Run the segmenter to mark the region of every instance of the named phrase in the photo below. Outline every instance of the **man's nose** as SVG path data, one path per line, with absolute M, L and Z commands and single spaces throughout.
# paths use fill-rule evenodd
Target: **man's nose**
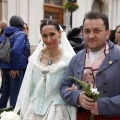
M 90 32 L 89 37 L 89 38 L 93 38 L 94 36 L 94 32 Z

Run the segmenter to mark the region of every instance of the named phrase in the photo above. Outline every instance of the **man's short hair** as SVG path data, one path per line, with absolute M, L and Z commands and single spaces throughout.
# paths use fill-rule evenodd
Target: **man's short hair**
M 83 25 L 84 27 L 84 23 L 86 19 L 91 19 L 89 20 L 101 18 L 102 19 L 106 29 L 107 31 L 109 28 L 109 23 L 107 15 L 104 14 L 100 12 L 96 11 L 91 11 L 87 13 L 86 13 L 83 21 Z

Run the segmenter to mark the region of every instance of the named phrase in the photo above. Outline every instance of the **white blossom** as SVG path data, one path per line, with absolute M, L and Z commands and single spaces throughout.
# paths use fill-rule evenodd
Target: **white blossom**
M 99 91 L 97 91 L 97 88 L 91 88 L 91 91 L 96 94 L 99 94 Z
M 9 112 L 3 111 L 5 112 L 2 112 L 0 116 L 2 118 L 0 120 L 20 120 L 20 116 L 14 112 L 10 111 Z

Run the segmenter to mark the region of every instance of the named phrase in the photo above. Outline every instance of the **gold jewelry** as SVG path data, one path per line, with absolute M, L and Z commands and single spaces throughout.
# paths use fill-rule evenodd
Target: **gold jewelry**
M 52 65 L 53 61 L 53 57 L 58 53 L 58 49 L 50 58 L 48 61 L 48 65 Z M 49 53 L 47 48 L 47 53 L 50 57 L 50 53 Z

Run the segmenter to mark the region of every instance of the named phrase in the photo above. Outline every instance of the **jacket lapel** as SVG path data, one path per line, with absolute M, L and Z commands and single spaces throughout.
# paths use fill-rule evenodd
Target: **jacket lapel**
M 98 71 L 98 73 L 106 69 L 116 62 L 118 59 L 115 52 L 114 48 L 114 44 L 109 41 L 108 40 L 109 44 L 109 53 L 108 53 L 103 61 L 103 62 L 100 67 Z
M 77 69 L 76 70 L 78 71 L 76 71 L 78 74 L 78 78 L 81 79 L 83 74 L 84 67 L 85 61 L 85 56 L 86 54 L 84 49 L 83 51 L 79 52 L 81 53 L 78 53 L 77 59 L 76 57 L 77 64 Z

